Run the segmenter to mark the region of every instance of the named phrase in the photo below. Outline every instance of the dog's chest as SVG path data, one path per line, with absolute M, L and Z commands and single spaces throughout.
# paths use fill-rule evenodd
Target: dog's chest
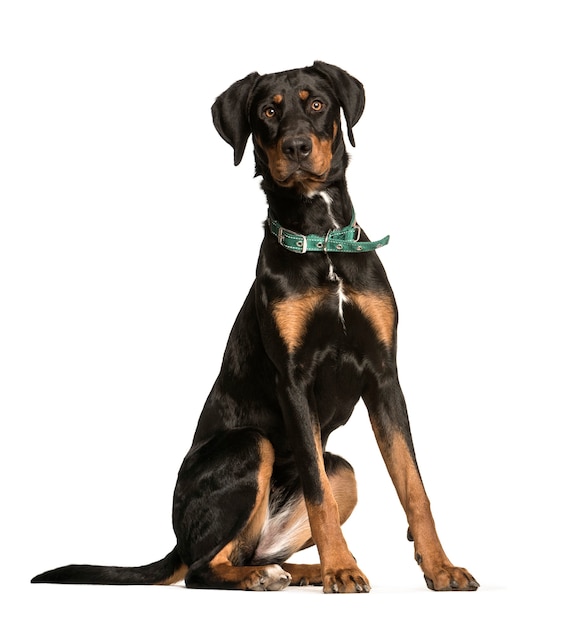
M 349 300 L 348 296 L 345 292 L 345 284 L 343 280 L 336 272 L 333 264 L 329 260 L 328 280 L 332 282 L 336 286 L 337 314 L 340 322 L 345 328 L 344 310 L 344 306 Z
M 359 289 L 348 283 L 338 274 L 333 264 L 329 264 L 327 279 L 322 285 L 316 286 L 274 302 L 271 308 L 273 318 L 279 334 L 289 353 L 299 352 L 304 346 L 316 346 L 322 344 L 341 344 L 362 345 L 365 349 L 366 343 L 377 344 L 386 349 L 392 345 L 394 328 L 395 312 L 392 297 L 388 293 Z

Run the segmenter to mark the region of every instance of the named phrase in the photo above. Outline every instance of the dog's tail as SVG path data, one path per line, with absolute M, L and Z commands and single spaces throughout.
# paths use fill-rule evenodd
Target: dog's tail
M 172 584 L 183 579 L 187 571 L 187 567 L 182 561 L 176 548 L 161 560 L 147 565 L 136 567 L 101 566 L 89 565 L 71 565 L 57 568 L 38 575 L 32 579 L 31 583 L 89 584 L 104 585 L 163 585 Z

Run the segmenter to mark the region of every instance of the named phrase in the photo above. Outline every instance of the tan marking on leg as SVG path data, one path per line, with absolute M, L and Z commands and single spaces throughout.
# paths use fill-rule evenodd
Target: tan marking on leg
M 270 483 L 275 455 L 273 447 L 268 439 L 262 439 L 260 446 L 260 464 L 258 478 L 258 491 L 253 510 L 245 527 L 239 535 L 223 547 L 210 562 L 209 566 L 215 577 L 240 589 L 249 590 L 279 590 L 288 585 L 291 577 L 277 565 L 253 566 L 235 566 L 234 562 L 239 560 L 242 553 L 251 554 L 258 541 L 267 518 Z
M 275 555 L 279 555 L 283 558 L 288 558 L 293 554 L 315 544 L 312 537 L 306 504 L 301 494 L 268 519 L 263 529 L 252 562 L 267 562 L 274 559 Z M 341 526 L 349 518 L 357 502 L 357 487 L 353 470 L 349 468 L 339 468 L 327 476 L 339 511 L 339 521 Z
M 350 469 L 343 469 L 329 476 L 329 480 L 333 494 L 338 506 L 340 525 L 343 525 L 345 521 L 349 518 L 357 503 L 357 485 L 354 472 Z
M 273 591 L 280 590 L 289 585 L 291 581 L 291 575 L 280 566 L 276 564 L 253 566 L 235 566 L 229 562 L 216 562 L 213 567 L 211 562 L 211 569 L 217 579 L 226 583 L 231 587 L 243 590 L 263 591 L 268 590 Z
M 245 526 L 238 536 L 229 542 L 224 548 L 220 550 L 210 563 L 211 567 L 225 563 L 232 563 L 236 560 L 240 560 L 241 553 L 250 554 L 257 544 L 268 515 L 268 507 L 270 484 L 275 456 L 272 444 L 265 438 L 260 441 L 260 462 L 258 476 L 258 490 L 253 509 Z
M 415 541 L 415 550 L 424 558 L 442 561 L 447 559 L 439 542 L 430 508 L 430 503 L 412 456 L 402 435 L 396 431 L 385 457 L 385 461 L 399 496 L 402 505 L 405 509 L 413 537 Z
M 283 558 L 288 558 L 293 554 L 314 544 L 311 531 L 306 504 L 302 496 L 295 498 L 281 510 L 267 520 L 260 537 L 255 553 L 253 562 L 267 562 L 275 555 L 283 555 Z M 357 487 L 353 470 L 349 468 L 343 468 L 329 474 L 328 477 L 337 506 L 340 526 L 349 518 L 357 502 Z
M 258 491 L 252 514 L 242 534 L 243 540 L 249 545 L 256 546 L 267 518 L 271 476 L 272 476 L 275 457 L 274 449 L 270 441 L 264 438 L 260 444 L 260 451 L 261 459 L 258 477 Z
M 303 294 L 296 295 L 273 303 L 272 308 L 272 312 L 277 328 L 289 352 L 294 352 L 301 344 L 310 318 L 325 297 L 327 292 L 323 289 L 316 289 Z
M 320 564 L 306 564 L 284 563 L 281 567 L 290 574 L 292 578 L 291 585 L 307 586 L 308 585 L 321 585 L 323 584 Z
M 162 586 L 172 585 L 184 579 L 188 570 L 188 565 L 182 564 L 171 576 L 158 584 Z
M 465 569 L 453 566 L 444 551 L 438 537 L 430 507 L 430 503 L 414 460 L 402 433 L 395 431 L 390 441 L 374 428 L 375 434 L 386 465 L 406 514 L 409 526 L 409 531 L 414 541 L 415 559 L 422 569 L 429 587 L 436 590 L 475 590 L 478 586 L 474 578 Z
M 368 320 L 374 329 L 379 340 L 386 345 L 391 346 L 393 337 L 395 318 L 395 314 L 393 302 L 389 295 L 384 294 L 355 292 L 351 291 L 346 294 L 349 298 Z
M 307 506 L 312 536 L 319 552 L 324 589 L 325 593 L 352 592 L 360 592 L 369 591 L 369 581 L 357 566 L 356 562 L 349 550 L 341 530 L 340 513 L 328 478 L 325 469 L 320 434 L 315 439 L 323 496 L 322 503 L 307 502 Z

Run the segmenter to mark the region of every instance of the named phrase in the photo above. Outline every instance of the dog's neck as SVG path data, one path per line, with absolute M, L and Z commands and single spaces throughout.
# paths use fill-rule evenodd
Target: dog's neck
M 311 234 L 325 235 L 328 231 L 342 228 L 350 223 L 353 212 L 353 206 L 347 188 L 345 174 L 349 159 L 343 139 L 339 135 L 334 142 L 332 164 L 325 182 L 311 191 L 296 187 L 282 187 L 272 179 L 263 151 L 255 149 L 256 174 L 262 177 L 261 186 L 266 195 L 268 203 L 268 216 L 285 228 L 303 234 Z
M 326 186 L 321 189 L 311 193 L 303 194 L 298 191 L 290 189 L 281 189 L 273 183 L 269 185 L 264 181 L 262 187 L 266 194 L 268 202 L 268 214 L 270 218 L 279 222 L 284 228 L 303 234 L 312 234 L 325 235 L 330 230 L 340 229 L 349 224 L 352 216 L 353 208 L 344 180 Z

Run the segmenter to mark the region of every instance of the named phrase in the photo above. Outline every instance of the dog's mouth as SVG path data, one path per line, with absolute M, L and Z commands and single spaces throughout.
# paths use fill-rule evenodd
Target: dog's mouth
M 323 182 L 327 179 L 330 167 L 321 171 L 317 171 L 311 168 L 306 167 L 302 164 L 293 164 L 288 167 L 276 168 L 276 170 L 270 166 L 270 171 L 275 182 L 279 185 L 285 187 L 290 187 L 298 184 L 311 183 L 319 183 Z
M 276 151 L 269 160 L 269 165 L 270 173 L 274 181 L 279 185 L 283 187 L 304 186 L 311 185 L 315 186 L 325 182 L 329 174 L 331 167 L 332 155 L 329 142 L 327 149 L 321 146 L 322 149 L 314 149 L 308 157 L 298 160 L 286 157 L 280 151 Z
M 332 139 L 320 139 L 312 134 L 309 138 L 309 145 L 304 154 L 288 150 L 284 145 L 285 138 L 281 138 L 275 145 L 268 145 L 258 142 L 264 153 L 267 166 L 272 180 L 278 185 L 285 188 L 300 188 L 305 191 L 315 190 L 326 181 L 331 169 L 332 155 Z
M 295 167 L 285 174 L 272 174 L 272 177 L 276 184 L 283 188 L 295 190 L 305 195 L 318 193 L 323 188 L 329 174 L 329 170 L 318 173 L 303 167 Z

